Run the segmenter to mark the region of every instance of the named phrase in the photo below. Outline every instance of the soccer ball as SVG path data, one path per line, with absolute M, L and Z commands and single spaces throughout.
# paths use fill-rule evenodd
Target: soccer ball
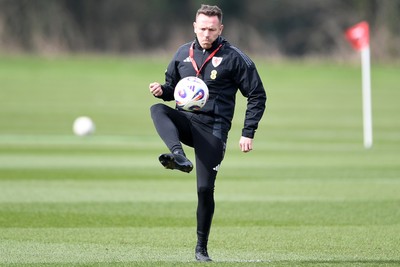
M 178 108 L 188 111 L 193 111 L 201 109 L 206 103 L 208 99 L 209 95 L 209 91 L 207 86 L 204 81 L 199 78 L 193 76 L 189 76 L 184 78 L 179 81 L 175 88 L 174 93 L 174 97 Z
M 95 125 L 91 118 L 90 118 L 86 116 L 82 116 L 75 119 L 75 120 L 73 124 L 73 131 L 75 135 L 80 136 L 85 136 L 93 134 L 95 130 Z

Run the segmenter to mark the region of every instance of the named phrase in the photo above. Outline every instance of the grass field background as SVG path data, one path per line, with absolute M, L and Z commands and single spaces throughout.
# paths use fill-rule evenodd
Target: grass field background
M 150 95 L 147 88 L 151 81 L 162 81 L 168 59 L 137 57 L 100 57 L 84 56 L 48 58 L 28 56 L 0 56 L 0 265 L 31 266 L 55 265 L 118 266 L 199 266 L 194 260 L 196 195 L 195 176 L 163 169 L 157 160 L 158 155 L 167 151 L 154 130 L 149 114 L 149 106 L 160 101 Z M 374 145 L 370 150 L 363 149 L 361 94 L 361 71 L 359 65 L 322 62 L 271 62 L 254 57 L 267 90 L 268 98 L 267 110 L 256 135 L 254 151 L 245 155 L 238 148 L 245 103 L 240 95 L 233 125 L 228 142 L 228 150 L 217 179 L 216 190 L 216 210 L 208 250 L 216 266 L 254 266 L 400 265 L 400 110 L 399 65 L 372 65 Z M 97 127 L 95 135 L 83 139 L 72 135 L 72 121 L 81 114 L 92 117 Z M 187 148 L 188 157 L 193 158 L 193 151 Z

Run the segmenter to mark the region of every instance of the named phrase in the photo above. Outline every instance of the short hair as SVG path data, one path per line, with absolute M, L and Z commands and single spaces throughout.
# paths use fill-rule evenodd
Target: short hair
M 207 16 L 217 16 L 221 24 L 222 24 L 222 20 L 223 16 L 222 10 L 217 6 L 213 6 L 202 4 L 200 8 L 198 10 L 196 14 L 196 19 L 199 14 L 203 14 Z

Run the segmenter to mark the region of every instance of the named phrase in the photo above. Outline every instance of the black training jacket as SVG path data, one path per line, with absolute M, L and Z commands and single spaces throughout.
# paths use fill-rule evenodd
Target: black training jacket
M 211 115 L 214 119 L 214 134 L 225 140 L 230 129 L 235 107 L 235 99 L 238 88 L 243 96 L 247 98 L 247 108 L 245 116 L 244 126 L 242 130 L 242 136 L 253 138 L 259 122 L 264 112 L 267 97 L 261 80 L 254 64 L 251 59 L 237 48 L 233 46 L 222 37 L 220 36 L 213 44 L 211 48 L 203 51 L 196 38 L 194 42 L 194 53 L 193 57 L 199 69 L 211 53 L 222 43 L 221 47 L 211 60 L 207 62 L 201 71 L 200 76 L 208 86 L 209 92 L 209 99 L 204 107 L 198 111 L 193 112 Z M 169 64 L 165 74 L 165 84 L 162 85 L 163 93 L 161 97 L 164 101 L 169 101 L 174 100 L 174 89 L 179 80 L 188 76 L 196 76 L 196 72 L 189 58 L 189 49 L 193 42 L 182 45 L 178 50 Z

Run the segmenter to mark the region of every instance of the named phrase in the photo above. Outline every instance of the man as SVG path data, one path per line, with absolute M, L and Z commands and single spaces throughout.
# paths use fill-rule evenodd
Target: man
M 169 64 L 165 74 L 165 84 L 154 82 L 149 85 L 150 92 L 156 97 L 168 101 L 174 100 L 174 89 L 179 80 L 188 76 L 196 76 L 200 78 L 207 84 L 209 91 L 209 98 L 205 106 L 200 110 L 191 112 L 172 108 L 161 103 L 151 106 L 151 115 L 156 129 L 161 138 L 171 152 L 160 155 L 159 160 L 166 169 L 175 169 L 189 173 L 193 168 L 191 161 L 187 159 L 181 143 L 194 148 L 196 168 L 198 204 L 197 209 L 197 244 L 195 250 L 195 258 L 199 261 L 211 261 L 207 249 L 208 239 L 215 205 L 214 198 L 214 187 L 217 173 L 224 156 L 226 143 L 232 120 L 235 106 L 235 96 L 238 90 L 247 98 L 247 107 L 242 135 L 239 142 L 240 150 L 247 153 L 253 149 L 253 138 L 259 122 L 265 110 L 266 94 L 261 80 L 254 64 L 246 55 L 237 48 L 228 43 L 221 35 L 223 29 L 222 18 L 222 11 L 216 6 L 202 5 L 197 12 L 193 26 L 196 37 L 194 41 L 185 44 L 178 49 L 173 59 Z

